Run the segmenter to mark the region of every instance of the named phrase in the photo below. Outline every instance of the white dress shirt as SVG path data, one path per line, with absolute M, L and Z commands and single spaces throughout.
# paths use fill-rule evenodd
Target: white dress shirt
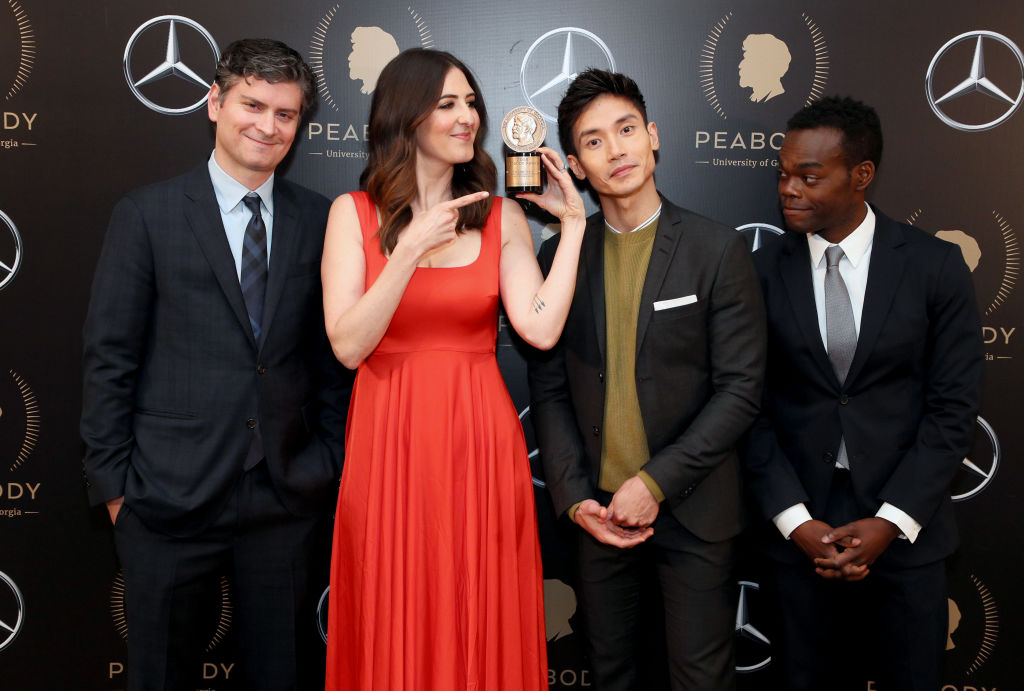
M 241 281 L 241 270 L 242 252 L 246 227 L 253 215 L 241 201 L 250 191 L 257 193 L 261 199 L 261 211 L 267 235 L 267 250 L 268 264 L 271 251 L 273 230 L 273 196 L 274 172 L 261 186 L 254 190 L 250 190 L 226 173 L 215 160 L 214 154 L 210 155 L 208 166 L 226 236 L 236 267 L 237 276 Z

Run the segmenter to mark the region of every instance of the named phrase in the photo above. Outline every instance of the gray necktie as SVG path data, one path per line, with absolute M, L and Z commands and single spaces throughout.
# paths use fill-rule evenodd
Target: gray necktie
M 840 273 L 838 265 L 844 253 L 838 245 L 828 246 L 825 252 L 827 267 L 824 283 L 824 291 L 827 345 L 827 351 L 840 384 L 845 382 L 857 345 L 857 336 L 852 305 L 846 285 Z M 838 467 L 850 468 L 844 438 L 840 445 L 837 462 Z
M 267 261 L 268 257 L 267 234 L 260 208 L 261 198 L 255 192 L 244 196 L 242 201 L 253 215 L 246 226 L 242 250 L 240 283 L 252 330 L 256 341 L 260 340 L 264 302 L 268 273 Z

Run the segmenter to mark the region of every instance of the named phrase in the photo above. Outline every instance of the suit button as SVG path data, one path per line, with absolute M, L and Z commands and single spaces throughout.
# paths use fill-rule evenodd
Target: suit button
M 849 399 L 847 395 L 843 393 L 840 397 L 839 401 L 841 405 L 845 405 L 848 403 Z
M 264 365 L 260 364 L 257 368 L 257 372 L 259 375 L 263 375 L 266 371 L 266 369 Z
M 600 371 L 598 377 L 600 382 L 603 382 L 604 380 L 604 373 Z
M 825 452 L 822 456 L 823 462 L 830 464 L 835 464 L 835 455 L 831 452 Z
M 257 422 L 255 418 L 249 418 L 246 422 L 246 424 L 247 428 L 251 430 L 256 428 L 257 424 Z
M 600 436 L 600 430 L 598 426 L 593 426 L 592 431 L 594 437 Z

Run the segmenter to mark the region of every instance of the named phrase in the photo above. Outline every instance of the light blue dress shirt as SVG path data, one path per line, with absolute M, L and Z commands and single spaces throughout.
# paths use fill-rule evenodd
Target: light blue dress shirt
M 273 189 L 274 177 L 273 173 L 258 189 L 250 190 L 229 175 L 218 165 L 212 153 L 208 162 L 208 168 L 220 212 L 223 225 L 236 268 L 236 274 L 241 281 L 241 260 L 245 229 L 253 215 L 242 202 L 243 197 L 251 192 L 255 192 L 261 197 L 261 211 L 267 234 L 268 263 L 272 246 L 273 226 Z

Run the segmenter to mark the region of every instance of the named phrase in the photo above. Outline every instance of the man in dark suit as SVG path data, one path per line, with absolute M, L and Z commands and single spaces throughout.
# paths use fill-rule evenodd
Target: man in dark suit
M 580 595 L 596 689 L 603 691 L 639 689 L 636 653 L 641 619 L 638 604 L 647 581 L 659 583 L 663 603 L 671 688 L 721 690 L 734 687 L 732 644 L 735 606 L 733 576 L 734 538 L 740 530 L 740 470 L 735 445 L 756 415 L 761 396 L 764 353 L 763 305 L 745 243 L 737 232 L 678 207 L 659 196 L 654 183 L 655 153 L 659 145 L 657 125 L 648 121 L 643 97 L 633 81 L 623 75 L 588 69 L 572 82 L 558 110 L 559 137 L 573 173 L 597 191 L 602 209 L 588 220 L 574 298 L 560 343 L 550 352 L 532 354 L 529 369 L 532 419 L 555 509 L 581 526 L 579 547 Z M 539 253 L 542 269 L 550 267 L 558 237 L 546 242 Z
M 81 430 L 87 449 L 84 463 L 90 500 L 108 507 L 126 585 L 129 689 L 195 689 L 201 651 L 211 632 L 197 627 L 208 581 L 227 574 L 232 585 L 233 632 L 240 646 L 234 675 L 246 689 L 294 689 L 301 673 L 322 674 L 322 646 L 306 634 L 315 632 L 311 563 L 340 478 L 348 382 L 326 343 L 321 304 L 320 261 L 329 200 L 274 176 L 275 168 L 288 152 L 302 116 L 315 99 L 313 76 L 300 55 L 278 41 L 250 38 L 231 44 L 222 56 L 208 98 L 208 115 L 217 127 L 213 155 L 189 174 L 130 193 L 116 205 L 97 268 L 84 333 L 84 397 Z
M 751 436 L 746 462 L 750 487 L 764 518 L 759 543 L 770 557 L 768 590 L 780 626 L 771 641 L 778 688 L 790 691 L 831 688 L 845 681 L 863 689 L 866 672 L 888 689 L 937 689 L 948 621 L 944 561 L 957 544 L 949 485 L 970 445 L 977 408 L 982 356 L 979 321 L 969 272 L 957 246 L 892 220 L 865 203 L 865 193 L 874 177 L 882 151 L 881 127 L 874 109 L 850 99 L 828 98 L 801 110 L 790 120 L 779 158 L 778 190 L 789 233 L 754 253 L 768 313 L 768 355 L 764 405 Z M 869 666 L 878 655 L 885 661 L 877 671 Z M 877 641 L 877 653 L 866 641 Z

